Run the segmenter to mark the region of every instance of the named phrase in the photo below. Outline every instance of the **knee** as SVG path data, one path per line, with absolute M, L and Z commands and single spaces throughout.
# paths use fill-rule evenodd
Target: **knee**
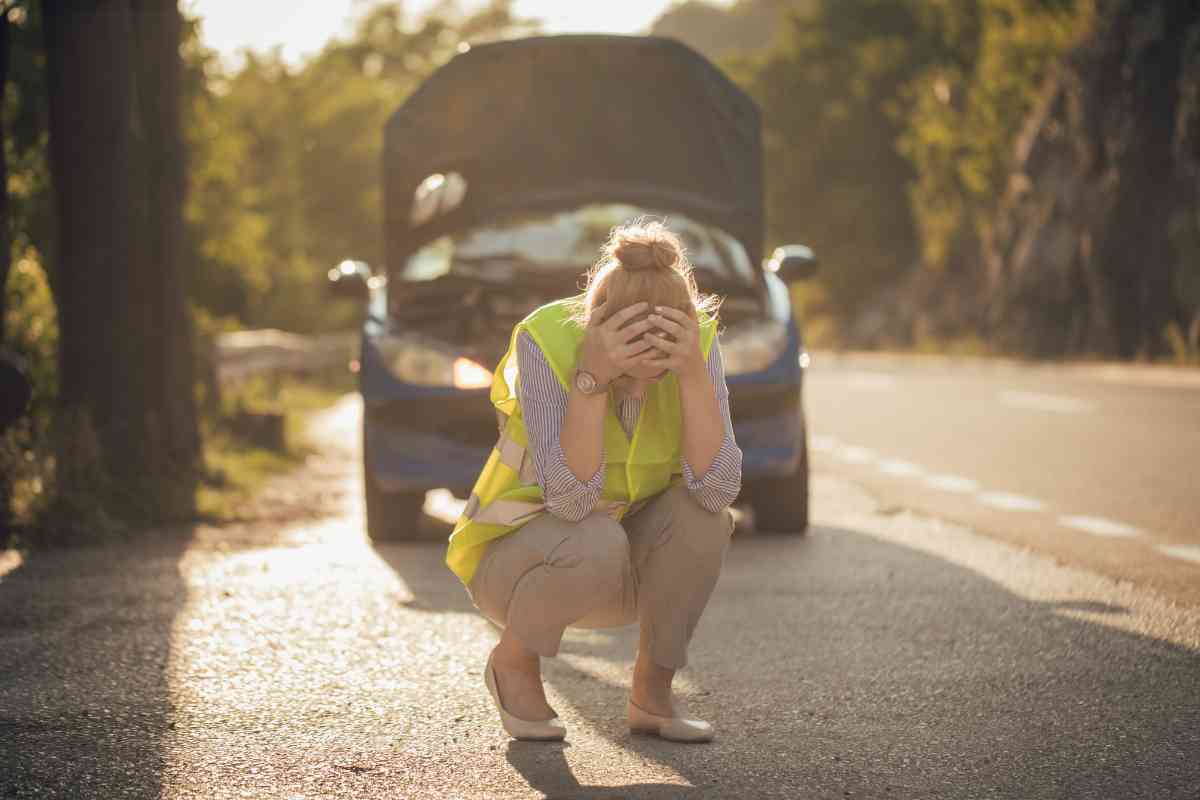
M 703 556 L 715 556 L 719 558 L 723 555 L 729 543 L 734 527 L 732 513 L 727 507 L 715 512 L 709 511 L 695 502 L 685 487 L 678 487 L 672 490 L 675 494 L 671 506 L 670 540 L 685 545 L 691 550 Z

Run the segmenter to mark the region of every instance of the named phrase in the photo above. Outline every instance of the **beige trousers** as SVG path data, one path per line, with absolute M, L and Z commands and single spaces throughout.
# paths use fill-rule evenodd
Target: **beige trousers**
M 618 627 L 639 621 L 650 647 L 650 658 L 662 667 L 678 669 L 686 665 L 688 644 L 716 583 L 733 528 L 733 520 L 728 508 L 714 514 L 697 505 L 683 485 L 668 489 L 619 522 L 597 512 L 575 524 L 545 513 L 512 533 L 490 543 L 468 588 L 475 606 L 496 624 L 510 629 L 521 643 L 543 656 L 556 656 L 565 629 Z

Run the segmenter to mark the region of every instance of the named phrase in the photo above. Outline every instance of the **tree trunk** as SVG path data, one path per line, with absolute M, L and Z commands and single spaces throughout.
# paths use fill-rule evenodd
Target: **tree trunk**
M 137 13 L 129 0 L 47 0 L 44 5 L 49 103 L 50 151 L 59 244 L 60 404 L 63 437 L 58 454 L 58 492 L 75 503 L 90 495 L 113 517 L 137 523 L 190 516 L 197 445 L 185 308 L 180 287 L 178 247 L 183 184 L 180 174 L 178 98 L 163 100 L 173 81 L 178 86 L 178 9 Z M 141 48 L 141 30 L 160 30 L 163 41 Z M 172 32 L 171 17 L 175 18 L 173 50 L 167 41 Z M 95 446 L 86 443 L 94 429 Z
M 181 123 L 182 69 L 180 54 L 183 21 L 175 0 L 132 0 L 137 50 L 137 81 L 143 131 L 148 220 L 143 280 L 152 287 L 150 326 L 160 334 L 149 343 L 151 360 L 160 369 L 151 385 L 151 405 L 156 409 L 168 461 L 176 468 L 193 473 L 201 453 L 194 398 L 194 346 L 191 319 L 185 296 L 183 207 L 186 193 L 186 155 Z M 194 485 L 180 487 L 191 492 Z

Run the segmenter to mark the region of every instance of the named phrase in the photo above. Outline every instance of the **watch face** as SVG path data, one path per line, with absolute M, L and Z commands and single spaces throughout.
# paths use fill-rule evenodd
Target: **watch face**
M 585 394 L 594 392 L 597 384 L 594 378 L 590 373 L 583 371 L 578 371 L 576 375 L 576 386 Z

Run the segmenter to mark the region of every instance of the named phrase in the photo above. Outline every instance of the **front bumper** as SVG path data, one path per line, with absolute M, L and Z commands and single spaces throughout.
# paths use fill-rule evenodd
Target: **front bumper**
M 474 484 L 495 442 L 495 434 L 487 445 L 479 446 L 459 441 L 445 434 L 399 427 L 364 417 L 365 467 L 376 485 L 387 492 L 418 491 L 444 487 L 461 496 L 465 495 Z
M 761 384 L 750 383 L 730 386 L 730 404 L 735 437 L 743 456 L 743 482 L 766 477 L 778 477 L 793 474 L 799 465 L 805 437 L 804 422 L 801 406 L 801 390 L 799 385 Z

